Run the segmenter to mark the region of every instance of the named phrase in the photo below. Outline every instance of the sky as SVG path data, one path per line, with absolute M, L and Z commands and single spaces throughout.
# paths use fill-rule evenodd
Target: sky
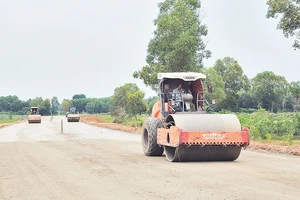
M 48 98 L 55 96 L 61 101 L 65 99 L 71 99 L 74 94 L 84 94 L 88 97 L 107 97 L 113 95 L 114 89 L 128 83 L 135 83 L 145 92 L 147 97 L 156 95 L 155 91 L 145 86 L 141 80 L 133 78 L 132 74 L 146 64 L 145 60 L 149 41 L 153 36 L 154 26 L 153 21 L 157 16 L 159 12 L 157 4 L 162 0 L 117 0 L 113 1 L 55 0 L 48 1 L 44 0 L 0 0 L 0 96 L 17 95 L 22 101 L 37 97 Z M 204 67 L 212 67 L 216 60 L 227 56 L 232 57 L 238 61 L 248 78 L 252 78 L 258 73 L 265 71 L 272 71 L 278 75 L 284 76 L 289 82 L 300 80 L 299 76 L 300 50 L 295 51 L 292 47 L 293 39 L 286 39 L 281 31 L 276 29 L 278 20 L 265 18 L 267 8 L 265 1 L 257 0 L 248 1 L 232 0 L 223 1 L 217 0 L 202 0 L 202 7 L 200 13 L 201 22 L 208 26 L 208 36 L 204 38 L 207 43 L 207 49 L 212 50 L 212 57 L 204 61 Z

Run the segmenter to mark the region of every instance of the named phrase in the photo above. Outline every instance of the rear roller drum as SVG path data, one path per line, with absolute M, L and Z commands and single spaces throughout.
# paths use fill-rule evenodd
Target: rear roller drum
M 197 131 L 212 132 L 216 131 L 233 132 L 241 132 L 241 127 L 240 122 L 236 116 L 232 114 L 177 114 L 173 115 L 169 115 L 166 119 L 166 123 L 171 123 L 184 131 L 191 132 Z M 237 146 L 207 146 L 193 145 L 191 146 L 182 146 L 176 147 L 164 146 L 164 148 L 167 160 L 172 162 L 189 161 L 231 161 L 236 160 L 239 156 L 241 151 L 241 147 Z
M 167 160 L 171 162 L 192 161 L 232 161 L 236 160 L 239 156 L 241 151 L 241 147 L 231 146 L 224 147 L 220 146 L 208 146 L 202 147 L 198 146 L 182 147 L 172 147 L 164 146 L 164 148 Z

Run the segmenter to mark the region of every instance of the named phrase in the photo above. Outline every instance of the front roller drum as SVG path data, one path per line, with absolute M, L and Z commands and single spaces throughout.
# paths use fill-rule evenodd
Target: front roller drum
M 184 146 L 174 147 L 164 146 L 164 150 L 166 155 L 167 160 L 171 162 L 193 161 L 232 161 L 236 160 L 239 156 L 241 151 L 241 147 L 233 146 L 225 146 L 227 147 L 219 146 L 203 146 L 205 147 L 197 146 L 188 146 L 190 147 Z

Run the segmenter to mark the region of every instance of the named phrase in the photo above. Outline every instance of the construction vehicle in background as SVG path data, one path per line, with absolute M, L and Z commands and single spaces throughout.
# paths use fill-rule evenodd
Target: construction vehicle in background
M 174 72 L 172 73 L 158 73 L 159 85 L 160 90 L 159 94 L 160 98 L 154 105 L 152 109 L 152 117 L 147 118 L 144 123 L 142 133 L 142 145 L 145 156 L 160 156 L 164 153 L 168 161 L 174 162 L 187 161 L 234 161 L 239 157 L 242 147 L 245 148 L 250 144 L 249 136 L 247 127 L 241 127 L 239 120 L 234 114 L 211 114 L 207 113 L 207 102 L 204 96 L 203 80 L 207 77 L 204 74 L 191 72 Z M 209 84 L 209 91 L 212 92 L 212 88 Z
M 39 108 L 37 107 L 31 107 L 30 110 L 30 115 L 29 113 L 27 120 L 28 118 L 28 123 L 41 123 L 41 116 L 39 112 Z
M 70 122 L 79 122 L 80 120 L 80 116 L 78 112 L 77 111 L 76 107 L 71 107 L 70 106 L 69 111 L 67 115 L 67 121 Z

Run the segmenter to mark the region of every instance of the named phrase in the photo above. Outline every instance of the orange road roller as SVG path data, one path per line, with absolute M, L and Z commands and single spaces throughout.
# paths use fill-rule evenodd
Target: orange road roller
M 159 85 L 160 90 L 159 94 L 160 98 L 154 105 L 152 109 L 152 117 L 147 118 L 143 124 L 142 139 L 142 145 L 145 156 L 160 156 L 164 153 L 168 161 L 174 162 L 191 161 L 235 161 L 240 156 L 241 148 L 245 148 L 250 144 L 248 129 L 241 126 L 239 121 L 235 114 L 211 114 L 206 111 L 208 103 L 204 96 L 203 80 L 207 76 L 201 73 L 187 72 L 173 72 L 171 73 L 158 73 Z M 211 84 L 207 90 L 212 90 Z

